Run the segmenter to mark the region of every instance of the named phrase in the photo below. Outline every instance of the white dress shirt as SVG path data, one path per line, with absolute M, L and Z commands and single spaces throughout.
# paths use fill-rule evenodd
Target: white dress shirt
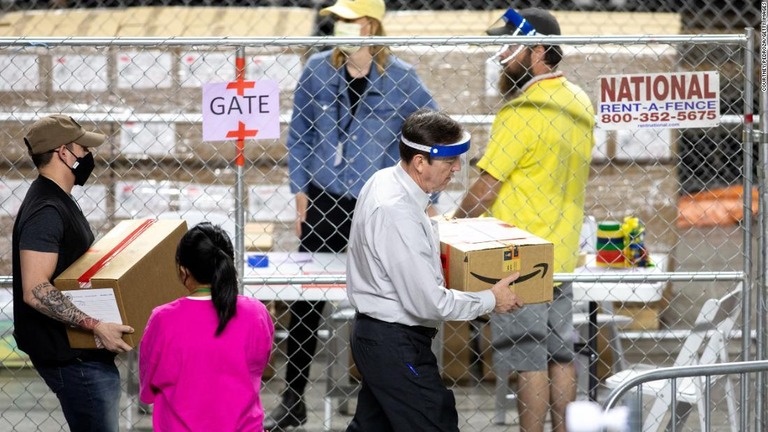
M 383 169 L 374 174 L 364 186 L 356 204 L 347 252 L 347 291 L 350 302 L 358 312 L 386 322 L 433 327 L 446 320 L 469 320 L 491 312 L 495 306 L 495 298 L 490 290 L 472 293 L 448 289 L 444 285 L 436 222 L 429 219 L 426 213 L 430 198 L 405 171 L 400 164 Z

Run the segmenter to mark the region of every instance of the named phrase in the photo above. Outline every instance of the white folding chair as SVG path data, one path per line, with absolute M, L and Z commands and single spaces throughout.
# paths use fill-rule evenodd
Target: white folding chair
M 719 299 L 710 299 L 705 302 L 690 333 L 686 338 L 675 361 L 673 366 L 696 365 L 728 362 L 727 344 L 741 311 L 741 302 L 742 288 L 740 284 L 736 290 Z M 698 408 L 701 431 L 705 429 L 705 417 L 708 413 L 703 394 L 707 378 L 703 377 L 676 378 L 676 406 L 672 407 L 672 380 L 653 381 L 642 385 L 642 394 L 656 398 L 643 424 L 643 432 L 659 431 L 667 411 L 672 408 L 667 430 L 674 424 L 680 431 L 695 404 Z M 608 378 L 605 383 L 608 388 L 615 388 L 625 381 L 644 371 L 658 367 L 653 365 L 637 364 Z M 730 378 L 725 376 L 725 392 L 729 421 L 732 432 L 736 432 L 737 419 L 734 388 Z M 710 377 L 713 383 L 720 377 Z

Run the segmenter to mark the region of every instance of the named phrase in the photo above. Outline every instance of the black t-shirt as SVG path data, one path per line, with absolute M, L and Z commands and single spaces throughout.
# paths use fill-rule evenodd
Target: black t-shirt
M 348 93 L 350 100 L 350 112 L 354 117 L 359 101 L 367 86 L 368 80 L 368 76 L 353 78 L 345 67 L 345 74 L 348 85 Z M 371 66 L 375 68 L 375 65 Z
M 65 324 L 48 317 L 23 302 L 22 280 L 20 265 L 20 250 L 27 250 L 59 254 L 52 280 L 55 278 L 86 252 L 94 240 L 94 236 L 85 217 L 75 201 L 54 182 L 40 175 L 32 184 L 19 210 L 14 224 L 12 246 L 13 264 L 14 334 L 18 347 L 29 355 L 31 360 L 37 365 L 52 366 L 66 363 L 76 359 L 109 361 L 115 356 L 107 350 L 87 350 L 71 349 L 67 338 Z

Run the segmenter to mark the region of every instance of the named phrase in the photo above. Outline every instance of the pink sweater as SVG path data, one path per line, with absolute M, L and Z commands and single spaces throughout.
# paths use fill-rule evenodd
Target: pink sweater
M 264 305 L 256 300 L 238 296 L 236 313 L 219 337 L 214 336 L 218 321 L 211 300 L 183 298 L 156 308 L 149 319 L 140 347 L 139 356 L 140 380 L 140 400 L 145 403 L 153 403 L 153 427 L 156 432 L 175 431 L 263 431 L 263 408 L 259 396 L 262 374 L 269 360 L 273 341 L 274 325 Z

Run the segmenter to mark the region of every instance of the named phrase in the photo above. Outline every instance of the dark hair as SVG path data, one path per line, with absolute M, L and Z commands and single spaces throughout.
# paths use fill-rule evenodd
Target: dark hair
M 561 61 L 563 56 L 562 49 L 560 45 L 542 45 L 545 50 L 544 63 L 548 65 L 552 69 L 556 69 Z
M 462 136 L 463 130 L 460 124 L 444 112 L 431 109 L 424 108 L 415 112 L 406 118 L 402 128 L 402 136 L 414 143 L 430 146 L 453 143 L 458 141 Z M 399 146 L 400 158 L 407 163 L 411 161 L 415 155 L 420 154 L 426 156 L 429 163 L 431 163 L 431 157 L 429 153 L 415 149 L 404 144 L 401 139 Z
M 238 290 L 237 274 L 234 263 L 234 250 L 231 242 L 225 231 L 220 226 L 205 222 L 193 227 L 183 236 L 178 245 L 176 253 L 176 260 L 177 264 L 186 268 L 199 283 L 211 285 L 212 302 L 219 318 L 219 324 L 216 331 L 216 336 L 220 335 L 224 330 L 229 320 L 235 315 Z
M 33 163 L 37 169 L 39 169 L 47 165 L 52 159 L 53 154 L 55 150 L 42 153 L 38 154 L 34 154 L 30 145 L 26 138 L 24 138 L 25 146 L 27 147 L 28 153 Z
M 47 152 L 40 154 L 30 154 L 31 159 L 36 168 L 40 169 L 44 167 L 50 163 L 52 159 L 53 152 Z
M 536 30 L 539 35 L 561 35 L 561 29 L 558 20 L 553 14 L 546 10 L 536 7 L 531 7 L 519 10 L 520 16 L 526 19 Z M 545 51 L 544 59 L 544 63 L 554 70 L 559 64 L 563 56 L 563 52 L 560 45 L 542 45 Z

